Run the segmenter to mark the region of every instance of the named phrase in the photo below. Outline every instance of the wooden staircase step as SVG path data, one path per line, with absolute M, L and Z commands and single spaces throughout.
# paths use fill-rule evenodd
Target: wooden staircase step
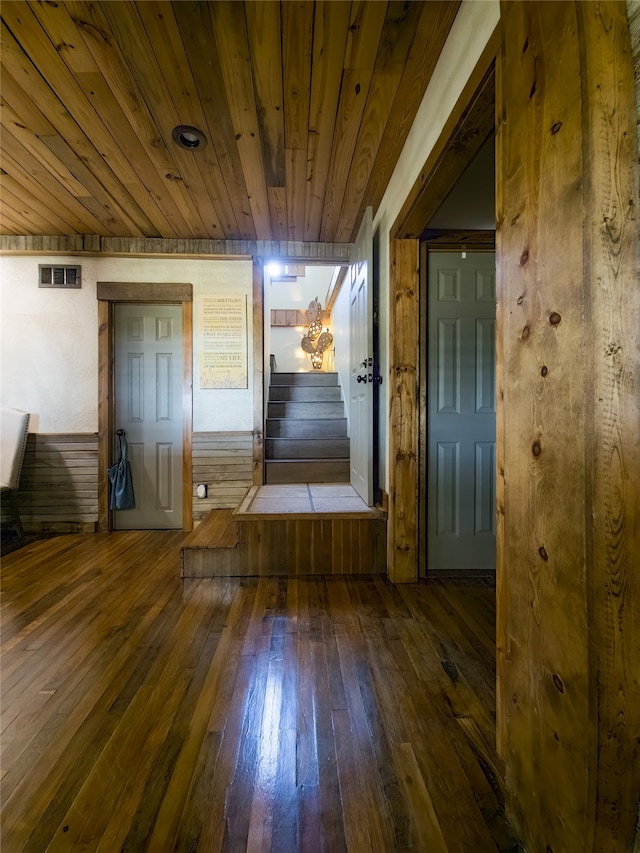
M 350 476 L 350 459 L 291 459 L 265 460 L 265 480 L 266 484 L 307 483 L 348 483 Z
M 304 419 L 268 418 L 266 424 L 266 437 L 271 438 L 302 438 L 347 437 L 347 422 L 345 417 L 340 418 L 318 418 Z
M 296 385 L 287 386 L 283 385 L 275 386 L 271 385 L 269 389 L 269 401 L 272 402 L 342 402 L 341 389 L 339 386 L 318 386 Z
M 328 437 L 323 434 L 321 437 L 309 438 L 265 438 L 265 459 L 308 459 L 319 458 L 323 459 L 334 458 L 344 458 L 349 459 L 350 445 L 349 437 Z
M 282 373 L 271 373 L 270 385 L 274 386 L 285 385 L 331 386 L 339 386 L 338 374 L 334 372 L 284 372 Z
M 315 419 L 342 419 L 344 416 L 344 405 L 342 401 L 328 402 L 320 401 L 322 402 L 268 402 L 268 418 Z

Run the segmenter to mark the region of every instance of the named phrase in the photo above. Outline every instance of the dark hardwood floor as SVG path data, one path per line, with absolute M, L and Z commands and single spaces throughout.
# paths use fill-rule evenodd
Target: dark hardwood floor
M 46 851 L 276 851 L 354 851 L 414 851 L 470 853 L 518 849 L 503 813 L 500 762 L 495 751 L 495 591 L 489 585 L 436 582 L 394 587 L 379 576 L 179 580 L 181 533 L 135 532 L 58 537 L 34 543 L 2 559 L 2 853 L 42 853 Z

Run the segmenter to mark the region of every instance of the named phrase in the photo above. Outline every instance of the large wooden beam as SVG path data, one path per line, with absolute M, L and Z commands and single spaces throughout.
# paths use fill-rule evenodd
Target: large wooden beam
M 417 535 L 418 531 L 417 509 L 418 503 L 418 376 L 417 363 L 419 318 L 418 301 L 418 259 L 419 245 L 417 240 L 391 240 L 390 253 L 390 302 L 389 309 L 391 362 L 389 373 L 390 391 L 389 454 L 389 490 L 387 554 L 389 579 L 395 583 L 412 582 L 418 579 Z
M 509 813 L 528 850 L 629 852 L 634 849 L 640 782 L 640 488 L 640 387 L 637 186 L 634 93 L 628 29 L 624 2 L 534 2 L 503 2 L 504 46 L 498 69 L 498 436 L 498 736 L 505 763 Z

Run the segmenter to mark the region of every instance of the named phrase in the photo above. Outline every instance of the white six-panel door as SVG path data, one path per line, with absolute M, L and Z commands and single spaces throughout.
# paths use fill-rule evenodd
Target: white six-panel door
M 432 252 L 429 256 L 429 294 L 428 515 L 427 569 L 495 569 L 495 257 L 493 253 L 448 253 Z
M 126 430 L 136 503 L 135 510 L 114 511 L 114 529 L 180 529 L 182 525 L 182 306 L 122 303 L 115 305 L 115 426 Z

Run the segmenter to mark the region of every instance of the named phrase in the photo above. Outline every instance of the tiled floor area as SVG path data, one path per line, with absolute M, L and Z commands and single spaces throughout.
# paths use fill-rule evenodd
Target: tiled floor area
M 368 507 L 350 484 L 317 484 L 311 483 L 291 485 L 266 485 L 253 487 L 235 512 L 236 516 L 310 515 L 314 516 L 344 514 L 366 517 L 371 516 L 379 517 L 382 513 L 379 509 Z

